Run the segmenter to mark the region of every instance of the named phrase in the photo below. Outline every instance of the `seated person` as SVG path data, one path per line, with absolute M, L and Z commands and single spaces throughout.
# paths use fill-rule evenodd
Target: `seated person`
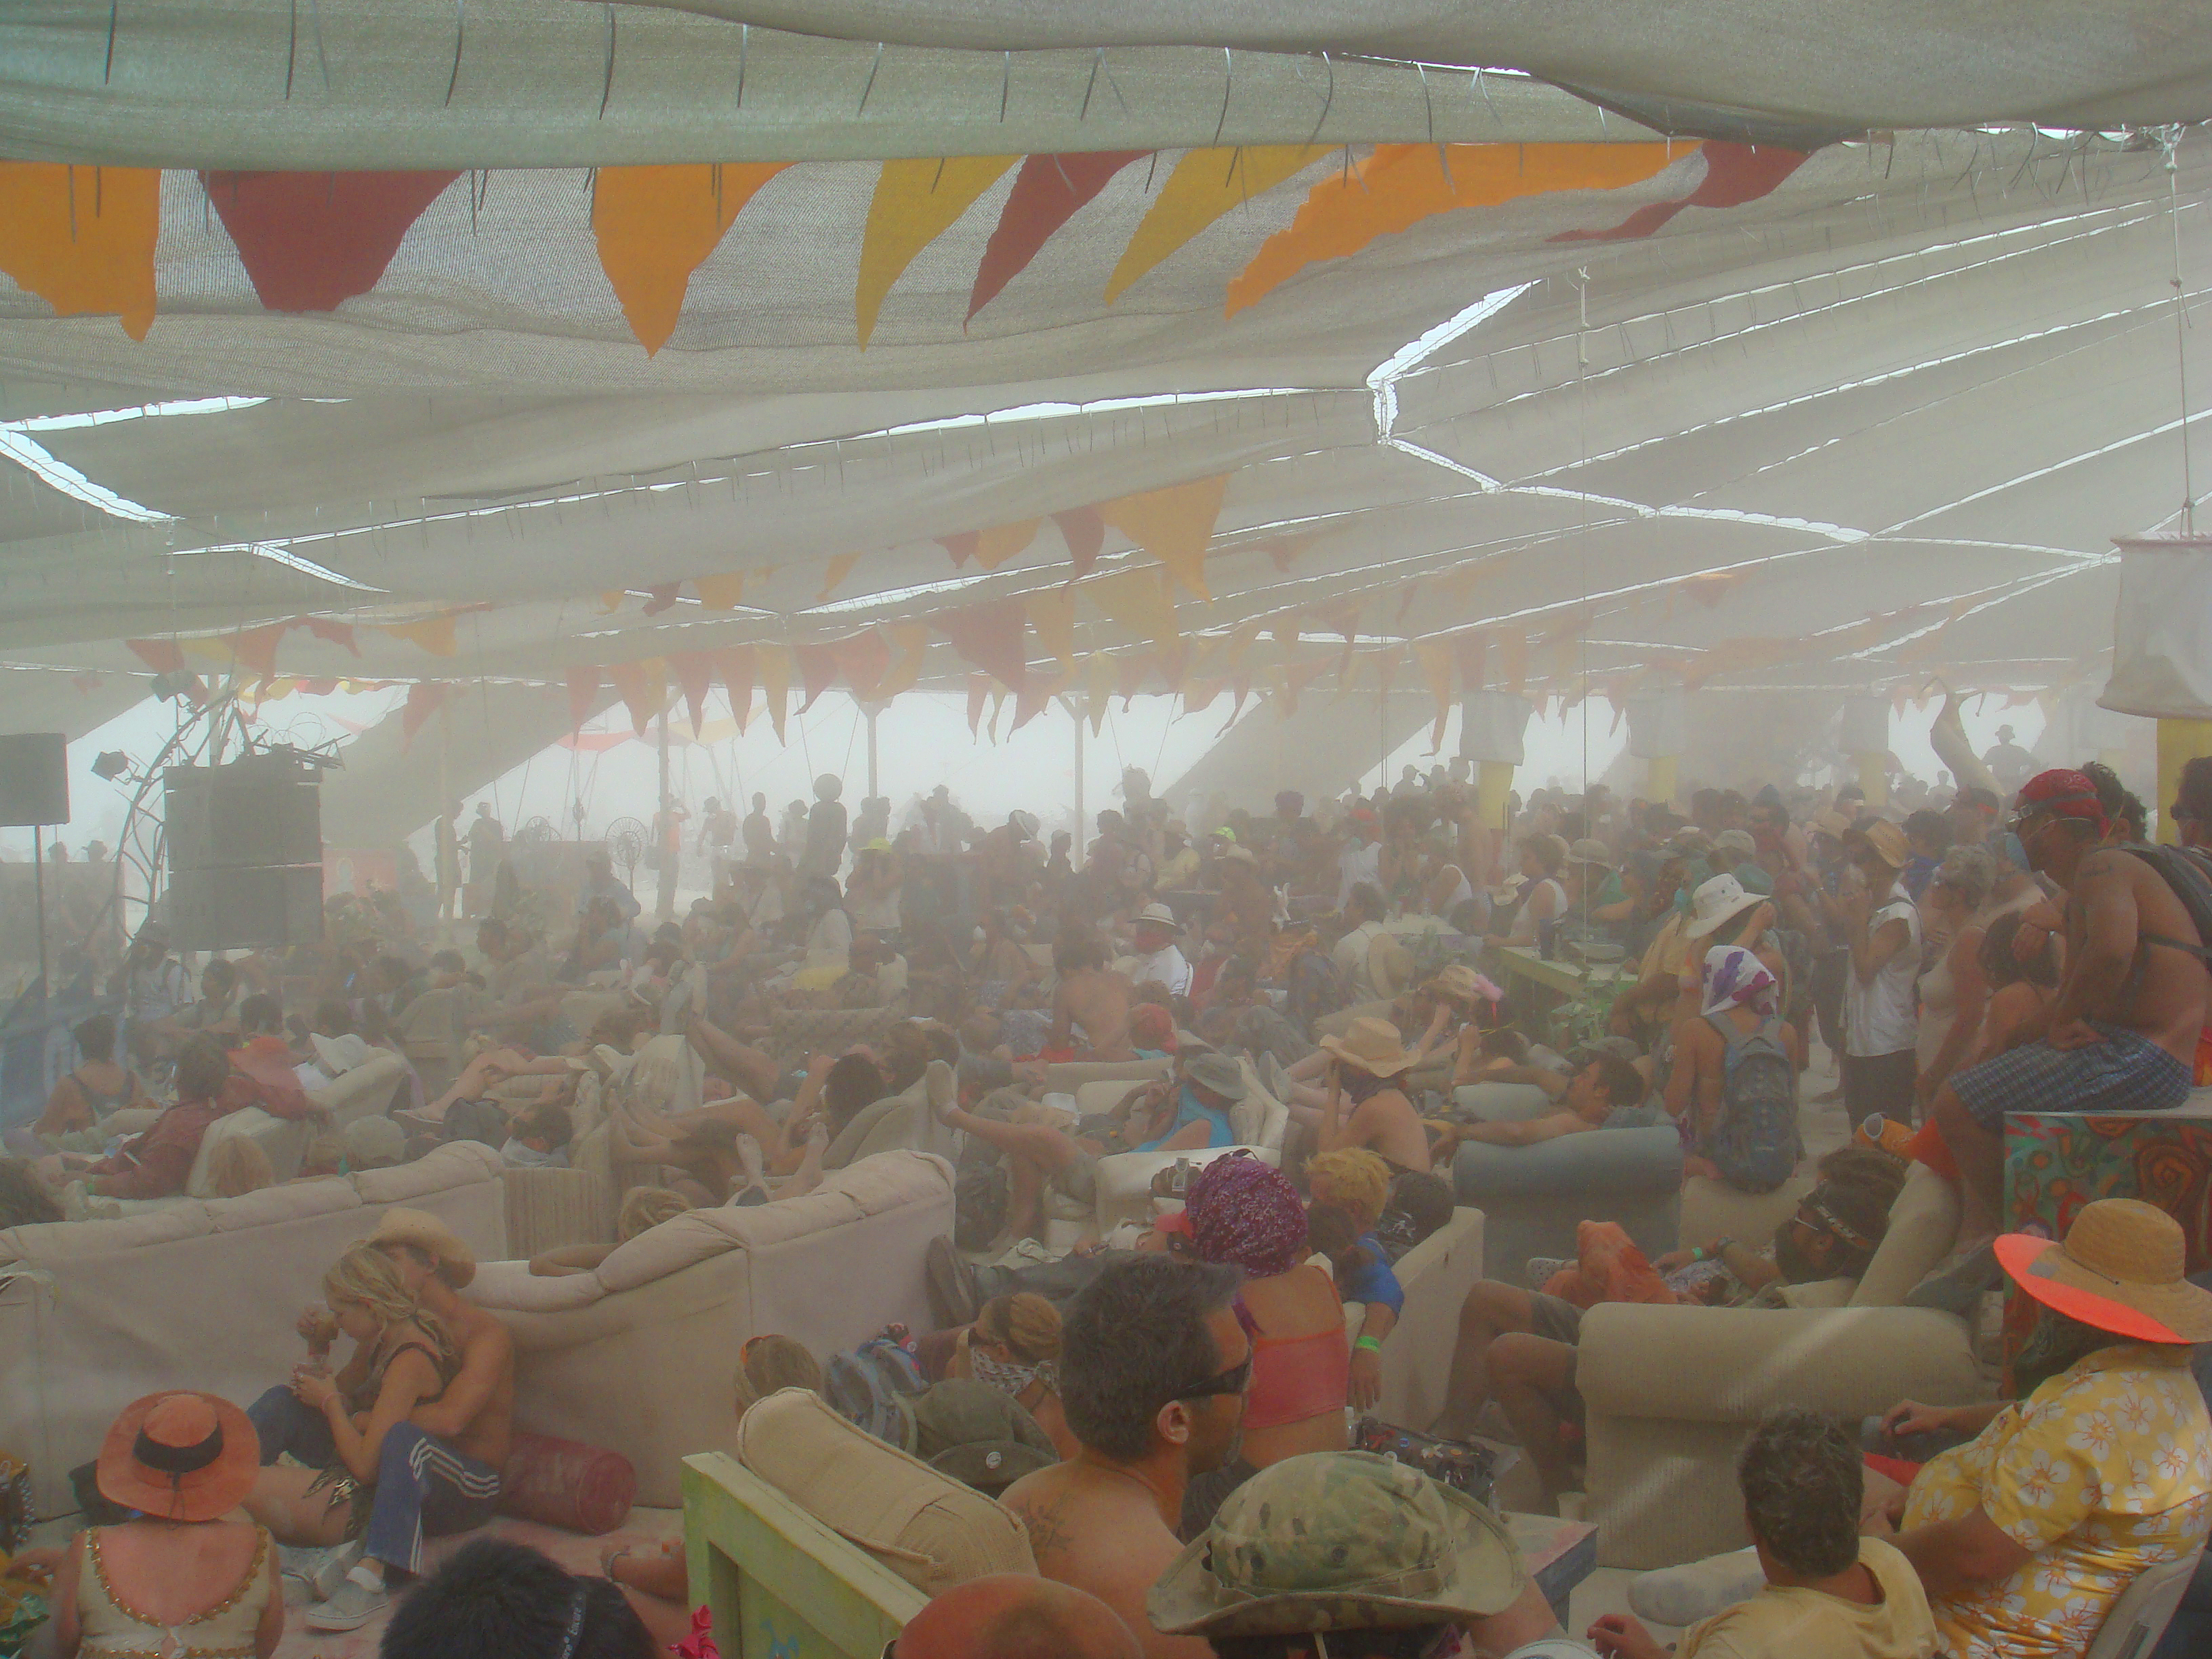
M 14 1227 L 50 1224 L 63 1221 L 66 1217 L 31 1163 L 19 1158 L 0 1156 L 0 1232 Z
M 228 1038 L 237 1034 L 237 1006 L 240 997 L 238 970 L 229 961 L 218 957 L 208 962 L 201 971 L 198 999 L 156 1024 L 155 1028 L 161 1035 L 180 1042 L 198 1031 L 211 1031 Z
M 1561 1430 L 1581 1409 L 1574 1387 L 1575 1346 L 1584 1308 L 1563 1296 L 1485 1279 L 1472 1287 L 1462 1304 L 1445 1407 L 1433 1430 L 1461 1438 L 1474 1433 L 1487 1401 L 1494 1394 L 1551 1492 L 1565 1488 L 1569 1469 Z M 1727 1238 L 1662 1256 L 1650 1265 L 1668 1276 L 1665 1290 L 1678 1302 L 1732 1306 L 1778 1306 L 1783 1286 L 1861 1274 L 1887 1230 L 1888 1210 L 1902 1184 L 1902 1167 L 1887 1153 L 1847 1146 L 1820 1160 L 1820 1179 L 1775 1239 L 1771 1252 L 1758 1252 Z
M 204 1031 L 187 1038 L 178 1054 L 173 1079 L 178 1096 L 147 1130 L 123 1142 L 111 1156 L 95 1161 L 68 1152 L 45 1161 L 40 1173 L 50 1181 L 62 1181 L 81 1174 L 87 1195 L 122 1200 L 151 1200 L 182 1195 L 207 1128 L 224 1110 L 221 1097 L 232 1070 L 220 1036 Z
M 1046 1054 L 1052 1059 L 1114 1061 L 1136 1058 L 1127 1030 L 1133 987 L 1109 967 L 1108 946 L 1096 933 L 1087 931 L 1056 940 L 1053 951 L 1058 981 Z
M 1559 1066 L 1548 1063 L 1543 1056 L 1553 1053 L 1547 1048 L 1540 1052 L 1517 1028 L 1507 1026 L 1483 1031 L 1471 1024 L 1461 1030 L 1451 1083 L 1454 1089 L 1486 1083 L 1525 1084 L 1542 1087 L 1554 1100 L 1563 1095 L 1568 1074 Z
M 2212 1296 L 2184 1279 L 2184 1234 L 2171 1216 L 2138 1200 L 2096 1200 L 2078 1212 L 2062 1243 L 2021 1233 L 1998 1238 L 1996 1256 L 2014 1286 L 2038 1304 L 2034 1329 L 2015 1361 L 2015 1382 L 2032 1390 L 2022 1401 L 1990 1404 L 1976 1438 L 1923 1464 L 1903 1498 L 1893 1540 L 1925 1585 L 1943 1650 L 1951 1654 L 2073 1654 L 2085 1650 L 2132 1578 L 2148 1568 L 2184 1558 L 2203 1543 L 2212 1516 L 2212 1419 L 2188 1366 L 2191 1344 L 2212 1340 Z
M 1703 995 L 1699 1018 L 1678 1024 L 1665 1100 L 1688 1148 L 1685 1173 L 1728 1182 L 1748 1193 L 1772 1192 L 1790 1178 L 1802 1156 L 1802 1142 L 1797 1122 L 1796 1031 L 1780 1018 L 1778 981 L 1763 962 L 1740 945 L 1722 945 L 1708 950 L 1701 964 Z
M 1310 1089 L 1293 1081 L 1285 1103 L 1295 1124 L 1313 1133 L 1316 1151 L 1326 1152 L 1349 1145 L 1373 1149 L 1397 1170 L 1429 1171 L 1433 1162 L 1429 1137 L 1407 1093 L 1406 1075 L 1425 1059 L 1425 1049 L 1406 1050 L 1398 1030 L 1387 1019 L 1364 1016 L 1354 1020 L 1343 1037 L 1324 1036 L 1320 1041 L 1321 1055 L 1291 1068 L 1291 1075 L 1317 1066 L 1322 1079 L 1320 1087 Z
M 930 1102 L 941 1121 L 1007 1155 L 1011 1170 L 1007 1224 L 1015 1237 L 1040 1236 L 1042 1191 L 1048 1183 L 1081 1206 L 1096 1203 L 1097 1158 L 1121 1153 L 1209 1150 L 1237 1144 L 1227 1111 L 1248 1091 L 1241 1066 L 1224 1055 L 1202 1050 L 1178 1060 L 1176 1077 L 1167 1081 L 1137 1085 L 1113 1112 L 1084 1120 L 1074 1135 L 1050 1122 L 1030 1121 L 1009 1122 L 963 1110 L 950 1085 Z
M 500 1148 L 502 1162 L 511 1168 L 568 1168 L 568 1151 L 573 1134 L 573 1123 L 567 1104 L 560 1098 L 535 1102 L 517 1110 L 508 1121 L 508 1137 Z
M 969 1377 L 1001 1391 L 1024 1407 L 1051 1440 L 1062 1459 L 1076 1455 L 1079 1446 L 1067 1424 L 1060 1393 L 1059 1365 L 1062 1320 L 1059 1310 L 1045 1297 L 1031 1291 L 994 1297 L 980 1309 L 972 1325 L 961 1336 L 947 1366 L 946 1376 Z
M 651 1659 L 670 1650 L 670 1644 L 647 1627 L 616 1588 L 602 1579 L 570 1574 L 538 1550 L 504 1539 L 484 1536 L 465 1543 L 395 1608 L 380 1650 L 392 1659 L 418 1659 L 441 1655 L 500 1655 L 519 1659 L 569 1656 L 569 1659 Z
M 623 1244 L 664 1222 L 690 1211 L 694 1206 L 684 1194 L 666 1188 L 642 1187 L 632 1188 L 623 1197 L 617 1213 L 617 1241 L 611 1244 L 584 1244 L 560 1247 L 532 1257 L 528 1265 L 532 1275 L 550 1277 L 571 1276 L 592 1271 Z
M 833 988 L 835 1006 L 846 1008 L 889 1007 L 902 1001 L 907 993 L 908 969 L 907 960 L 884 942 L 881 933 L 865 930 L 855 933 L 852 943 L 847 975 Z
M 1788 1407 L 1776 1407 L 1764 1415 L 1736 1459 L 1745 1517 L 1767 1584 L 1758 1595 L 1691 1626 L 1674 1650 L 1674 1659 L 1765 1659 L 1765 1656 L 1806 1655 L 1823 1659 L 1928 1659 L 1936 1652 L 1937 1635 L 1926 1595 L 1911 1564 L 1889 1543 L 1858 1536 L 1864 1469 L 1856 1440 L 1835 1418 Z M 1605 1659 L 1665 1659 L 1668 1650 L 1632 1615 L 1607 1613 L 1592 1625 L 1588 1636 Z
M 110 1115 L 118 1110 L 148 1109 L 155 1104 L 135 1071 L 115 1061 L 116 1029 L 112 1016 L 96 1012 L 77 1024 L 71 1031 L 82 1060 L 56 1084 L 31 1133 L 47 1151 L 95 1153 L 104 1149 L 108 1137 L 102 1127 Z
M 1545 1085 L 1562 1109 L 1542 1116 L 1520 1121 L 1477 1122 L 1461 1125 L 1456 1133 L 1459 1140 L 1505 1146 L 1528 1146 L 1602 1128 L 1615 1109 L 1638 1104 L 1645 1091 L 1644 1079 L 1633 1064 L 1607 1053 L 1590 1061 L 1558 1088 Z

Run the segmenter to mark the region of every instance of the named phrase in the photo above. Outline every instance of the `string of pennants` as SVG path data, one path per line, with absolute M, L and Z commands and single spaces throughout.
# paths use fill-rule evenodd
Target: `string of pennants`
M 1724 143 L 1667 143 L 1377 145 L 1321 175 L 1288 227 L 1269 236 L 1225 289 L 1224 316 L 1249 308 L 1312 264 L 1342 258 L 1436 215 L 1563 191 L 1608 191 L 1644 183 L 1683 158 L 1698 156 L 1703 176 L 1680 195 L 1622 212 L 1595 209 L 1592 225 L 1557 233 L 1559 242 L 1648 237 L 1685 207 L 1736 207 L 1771 193 L 1806 159 L 1800 152 Z M 1116 175 L 1142 161 L 1156 177 L 1165 158 L 1150 150 L 885 161 L 860 236 L 854 301 L 857 344 L 867 346 L 886 296 L 920 253 L 959 222 L 1009 171 L 1016 173 L 979 258 L 965 314 L 971 322 Z M 327 312 L 374 289 L 412 226 L 464 173 L 441 172 L 202 173 L 198 179 L 264 310 L 283 313 Z M 161 170 L 0 161 L 0 270 L 64 315 L 115 315 L 130 337 L 143 341 L 156 318 Z M 636 340 L 652 356 L 674 334 L 691 279 L 750 203 L 793 166 L 843 164 L 726 163 L 602 167 L 592 173 L 588 210 L 599 264 Z M 1174 161 L 1102 285 L 1109 305 L 1234 209 L 1340 153 L 1332 145 L 1194 149 Z M 468 175 L 473 220 L 477 174 Z

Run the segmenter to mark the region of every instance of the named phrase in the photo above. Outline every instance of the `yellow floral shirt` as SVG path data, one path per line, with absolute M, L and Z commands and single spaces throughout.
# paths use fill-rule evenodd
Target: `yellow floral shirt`
M 2212 1418 L 2187 1367 L 2188 1347 L 2123 1344 L 2092 1353 L 2042 1384 L 2025 1402 L 2008 1407 L 1973 1441 L 1930 1461 L 1912 1483 L 1903 1523 L 1905 1528 L 1957 1517 L 1979 1506 L 2001 1529 L 2034 1555 L 2012 1575 L 1960 1595 L 1930 1601 L 1944 1650 L 1954 1659 L 2051 1659 L 2082 1652 L 2131 1578 L 2143 1569 L 2185 1557 L 2204 1540 L 2212 1520 Z

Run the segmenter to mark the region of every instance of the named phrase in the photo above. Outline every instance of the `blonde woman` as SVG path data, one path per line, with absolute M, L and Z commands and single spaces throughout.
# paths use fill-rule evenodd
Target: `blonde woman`
M 1042 1296 L 1022 1292 L 995 1297 L 983 1305 L 951 1361 L 950 1374 L 977 1380 L 1006 1395 L 1028 1411 L 1064 1460 L 1074 1458 L 1080 1446 L 1068 1425 L 1059 1394 L 1058 1364 L 1061 1321 L 1058 1310 Z
M 275 1184 L 275 1170 L 265 1151 L 256 1142 L 242 1135 L 228 1135 L 210 1151 L 206 1173 L 212 1196 L 218 1199 L 236 1198 Z
M 533 1276 L 571 1276 L 595 1270 L 616 1249 L 657 1225 L 690 1211 L 695 1206 L 685 1194 L 667 1188 L 641 1187 L 631 1189 L 623 1200 L 617 1216 L 617 1241 L 612 1244 L 587 1244 L 561 1247 L 531 1258 L 528 1269 Z
M 459 1352 L 447 1327 L 410 1291 L 392 1255 L 367 1244 L 356 1244 L 328 1271 L 322 1285 L 330 1312 L 310 1332 L 310 1360 L 295 1370 L 289 1390 L 302 1407 L 321 1413 L 330 1451 L 320 1465 L 288 1455 L 262 1468 L 244 1507 L 283 1543 L 326 1547 L 345 1546 L 302 1575 L 322 1601 L 307 1616 L 312 1629 L 340 1630 L 357 1627 L 384 1606 L 383 1568 L 418 1569 L 424 1513 L 419 1501 L 379 1505 L 377 1488 L 397 1473 L 405 1488 L 409 1453 L 423 1450 L 468 1462 L 407 1422 L 411 1412 L 441 1397 L 459 1369 Z M 352 1357 L 334 1376 L 326 1367 L 329 1343 L 341 1333 L 355 1343 Z M 496 1495 L 497 1472 L 490 1471 L 487 1498 Z

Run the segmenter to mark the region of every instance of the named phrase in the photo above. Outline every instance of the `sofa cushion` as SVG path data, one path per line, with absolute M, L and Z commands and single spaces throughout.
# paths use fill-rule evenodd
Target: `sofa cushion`
M 19 1227 L 0 1233 L 0 1256 L 9 1255 L 33 1266 L 73 1259 L 103 1256 L 205 1235 L 214 1231 L 205 1204 L 196 1200 L 165 1200 L 117 1219 L 53 1223 Z
M 302 1122 L 278 1118 L 258 1107 L 245 1107 L 216 1119 L 205 1129 L 185 1183 L 185 1195 L 204 1200 L 216 1197 L 211 1185 L 210 1165 L 216 1148 L 229 1139 L 242 1137 L 253 1140 L 268 1158 L 276 1181 L 288 1181 L 297 1173 L 304 1152 L 307 1127 Z
M 468 1290 L 468 1300 L 479 1306 L 499 1310 L 558 1313 L 591 1305 L 609 1293 L 596 1274 L 588 1272 L 555 1276 L 533 1275 L 524 1261 L 480 1263 Z
M 944 1158 L 911 1152 L 871 1156 L 824 1178 L 823 1187 L 846 1194 L 864 1214 L 877 1214 L 910 1203 L 936 1199 L 951 1190 L 954 1181 L 951 1166 Z
M 1677 1132 L 1669 1127 L 1639 1129 L 1599 1129 L 1522 1147 L 1506 1147 L 1469 1142 L 1458 1147 L 1453 1173 L 1460 1203 L 1480 1207 L 1485 1197 L 1580 1197 L 1592 1194 L 1675 1191 L 1682 1181 L 1682 1157 Z
M 364 1205 L 403 1204 L 425 1194 L 465 1185 L 495 1176 L 504 1166 L 497 1150 L 474 1141 L 453 1141 L 437 1147 L 416 1162 L 386 1169 L 364 1171 L 350 1177 Z
M 1863 1307 L 1902 1305 L 1907 1294 L 1951 1252 L 1956 1243 L 1961 1212 L 1958 1190 L 1928 1165 L 1915 1162 L 1909 1167 L 1904 1185 L 1893 1201 L 1885 1237 L 1860 1279 L 1850 1305 Z
M 204 1206 L 214 1231 L 227 1232 L 362 1207 L 362 1200 L 351 1183 L 342 1177 L 332 1176 L 270 1187 L 234 1198 L 209 1200 Z
M 334 1127 L 341 1128 L 358 1116 L 386 1112 L 406 1084 L 408 1071 L 406 1061 L 387 1049 L 378 1048 L 361 1065 L 344 1073 L 327 1085 L 307 1091 L 309 1104 L 328 1114 Z
M 1459 1114 L 1483 1122 L 1523 1121 L 1543 1116 L 1557 1109 L 1548 1094 L 1536 1084 L 1491 1083 L 1462 1085 L 1451 1091 L 1454 1104 Z

